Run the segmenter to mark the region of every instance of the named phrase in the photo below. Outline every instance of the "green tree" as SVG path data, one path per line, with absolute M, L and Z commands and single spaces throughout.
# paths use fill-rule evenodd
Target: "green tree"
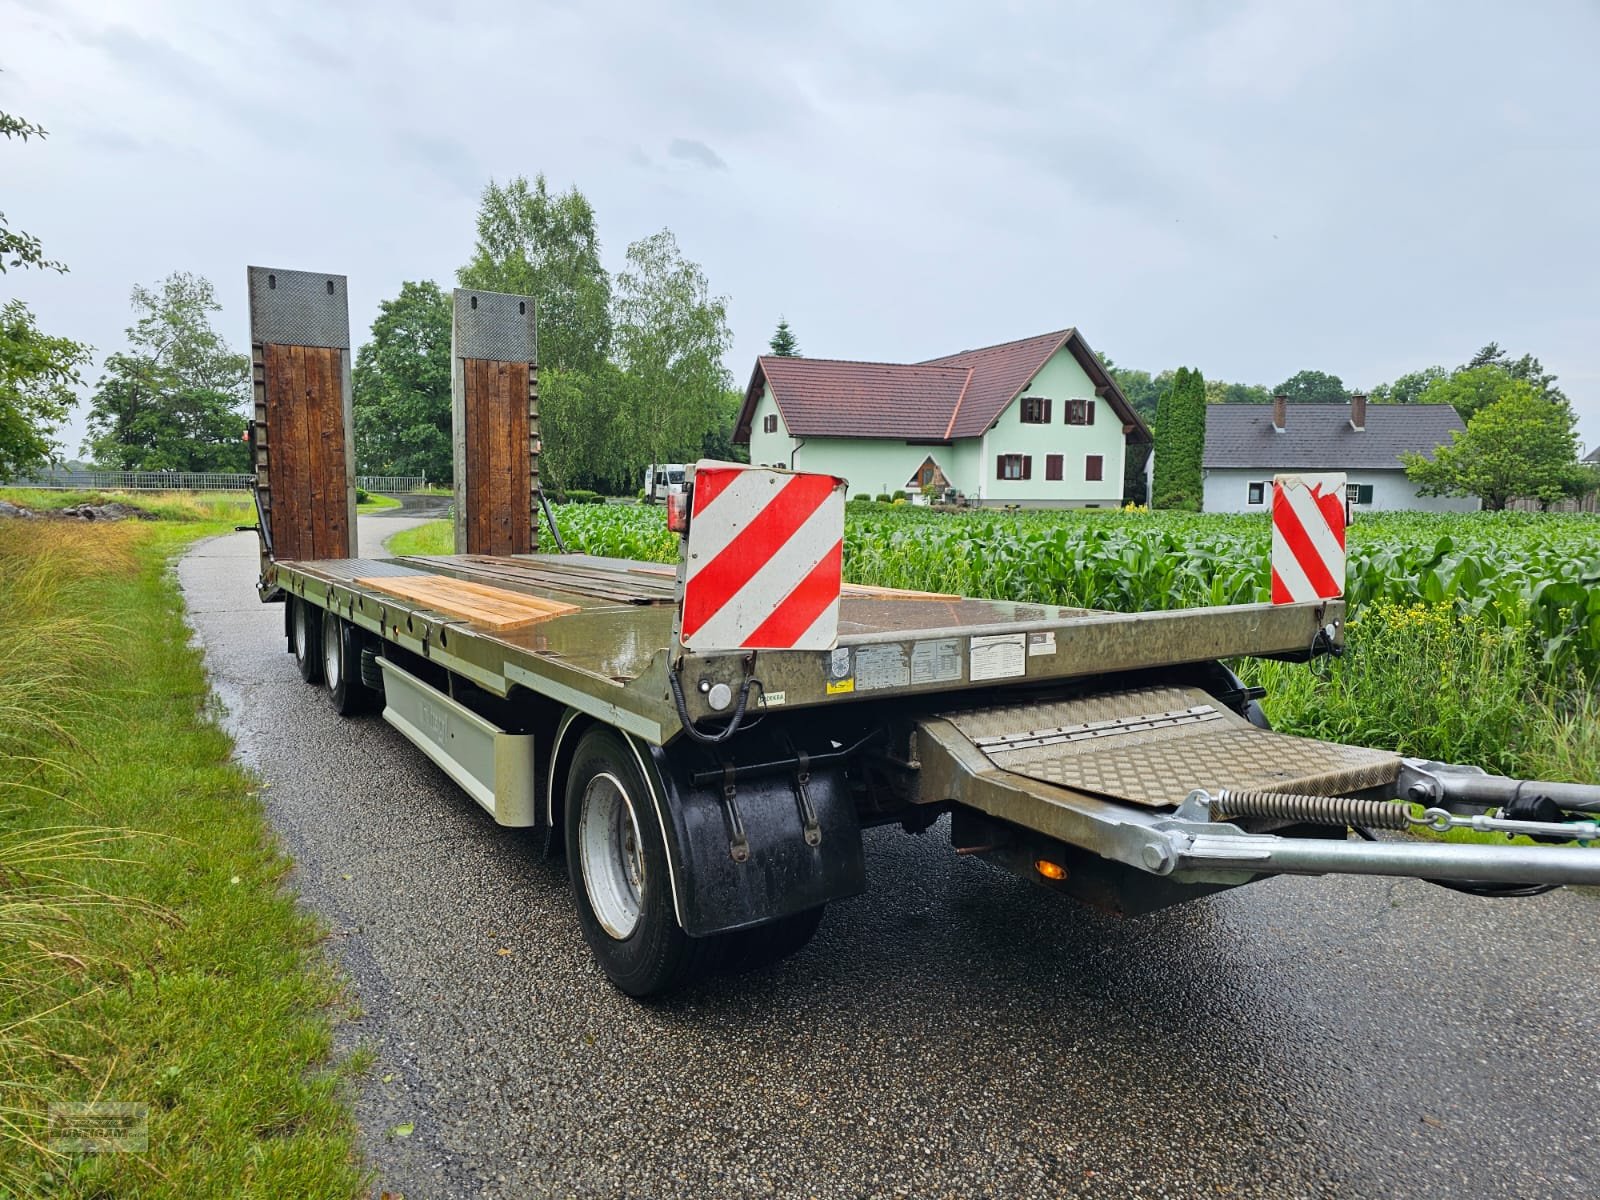
M 632 446 L 635 466 L 686 460 L 699 450 L 705 433 L 716 424 L 718 405 L 731 384 L 722 360 L 731 342 L 725 298 L 711 295 L 707 279 L 699 265 L 683 257 L 671 232 L 665 230 L 629 245 L 626 269 L 617 276 L 615 285 L 614 344 L 617 363 L 625 371 L 624 400 L 619 408 L 628 434 L 618 440 Z
M 1346 403 L 1348 398 L 1345 386 L 1339 377 L 1316 370 L 1303 370 L 1290 377 L 1271 391 L 1273 395 L 1284 394 L 1290 402 L 1307 402 Z
M 131 298 L 136 320 L 126 331 L 129 349 L 109 357 L 91 404 L 85 448 L 97 464 L 115 469 L 242 472 L 248 469 L 248 449 L 240 437 L 245 425 L 243 409 L 248 393 L 248 356 L 233 352 L 211 324 L 211 315 L 221 310 L 210 281 L 199 275 L 175 271 L 153 290 L 135 285 Z
M 1160 399 L 1170 386 L 1173 378 L 1173 372 L 1168 370 L 1154 376 L 1148 371 L 1130 368 L 1113 368 L 1108 360 L 1104 360 L 1118 387 L 1134 409 L 1147 424 L 1154 424 Z
M 538 174 L 531 188 L 524 176 L 518 176 L 503 187 L 491 181 L 483 193 L 477 220 L 477 241 L 471 261 L 457 272 L 461 286 L 534 297 L 541 369 L 591 371 L 607 356 L 610 340 L 610 280 L 600 261 L 600 249 L 593 208 L 576 186 L 556 196 L 550 193 L 544 175 Z
M 768 345 L 772 355 L 783 357 L 797 357 L 800 353 L 797 341 L 785 318 L 781 317 Z
M 1376 404 L 1408 404 L 1424 402 L 1423 394 L 1433 383 L 1447 378 L 1447 372 L 1441 366 L 1431 366 L 1418 371 L 1410 372 L 1400 376 L 1392 383 L 1382 383 L 1372 388 L 1369 394 L 1369 402 Z
M 52 435 L 76 400 L 71 388 L 90 355 L 88 348 L 66 338 L 47 336 L 38 329 L 31 311 L 21 301 L 11 300 L 0 307 L 0 481 L 9 480 L 36 468 L 49 459 L 54 448 Z
M 588 371 L 561 371 L 540 373 L 540 408 L 542 443 L 541 475 L 549 489 L 558 493 L 571 488 L 586 488 L 610 494 L 630 494 L 638 488 L 626 413 L 627 380 L 620 368 L 612 361 L 603 361 Z
M 1527 353 L 1515 360 L 1494 341 L 1481 348 L 1466 364 L 1457 369 L 1457 373 L 1488 367 L 1501 369 L 1511 379 L 1528 383 L 1548 401 L 1570 408 L 1569 397 L 1556 385 L 1557 376 L 1546 371 L 1538 359 Z
M 1418 484 L 1421 495 L 1479 495 L 1486 509 L 1501 510 L 1512 497 L 1534 497 L 1545 503 L 1582 491 L 1593 476 L 1576 462 L 1577 443 L 1571 414 L 1564 406 L 1551 403 L 1532 382 L 1511 380 L 1499 397 L 1471 417 L 1464 432 L 1454 433 L 1451 445 L 1439 447 L 1431 461 L 1415 452 L 1401 456 L 1409 478 Z M 1496 368 L 1476 367 L 1463 374 Z
M 1271 402 L 1272 395 L 1264 385 L 1254 385 L 1207 380 L 1205 384 L 1205 395 L 1207 404 L 1266 404 Z
M 68 269 L 62 263 L 44 258 L 40 239 L 24 231 L 11 229 L 4 213 L 0 213 L 0 274 L 14 267 L 48 269 L 63 273 Z M 48 134 L 41 126 L 0 111 L 0 135 L 25 142 L 32 138 L 44 139 Z
M 53 434 L 76 400 L 70 386 L 79 381 L 79 371 L 89 360 L 90 348 L 69 339 L 50 336 L 39 329 L 30 308 L 15 298 L 0 306 L 0 481 L 31 470 L 48 460 L 55 449 Z M 65 265 L 45 258 L 39 238 L 20 230 L 12 230 L 0 212 L 0 274 L 17 267 L 66 271 Z M 0 131 L 8 140 L 47 136 L 41 127 L 0 111 Z
M 404 282 L 397 297 L 381 303 L 379 315 L 371 327 L 371 340 L 359 348 L 352 374 L 357 463 L 363 475 L 420 475 L 445 484 L 453 479 L 451 372 L 451 301 L 434 281 Z
M 1205 430 L 1206 398 L 1204 377 L 1198 369 L 1178 368 L 1170 388 L 1159 403 L 1155 436 L 1155 460 L 1151 505 L 1156 508 L 1198 511 L 1203 497 L 1202 466 Z
M 736 389 L 729 389 L 722 394 L 713 410 L 713 423 L 702 436 L 700 457 L 721 461 L 747 463 L 749 459 L 748 445 L 734 444 L 733 437 L 738 416 L 743 404 L 744 394 Z
M 1465 423 L 1470 422 L 1476 414 L 1503 398 L 1517 382 L 1504 369 L 1493 365 L 1481 365 L 1474 367 L 1463 367 L 1450 376 L 1434 380 L 1421 394 L 1420 401 L 1424 403 L 1452 405 Z

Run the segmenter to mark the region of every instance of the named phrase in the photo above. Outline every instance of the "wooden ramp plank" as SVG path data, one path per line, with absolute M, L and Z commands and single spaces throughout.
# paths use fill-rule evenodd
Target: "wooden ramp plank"
M 356 584 L 418 602 L 439 611 L 456 615 L 495 631 L 518 629 L 557 616 L 580 611 L 579 606 L 449 577 L 416 575 L 412 576 L 368 576 L 355 579 Z

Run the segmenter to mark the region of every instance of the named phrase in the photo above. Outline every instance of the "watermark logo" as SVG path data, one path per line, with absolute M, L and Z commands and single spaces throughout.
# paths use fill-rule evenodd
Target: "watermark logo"
M 54 1150 L 71 1153 L 145 1152 L 148 1148 L 148 1105 L 140 1103 L 104 1102 L 61 1103 L 49 1105 L 49 1147 Z

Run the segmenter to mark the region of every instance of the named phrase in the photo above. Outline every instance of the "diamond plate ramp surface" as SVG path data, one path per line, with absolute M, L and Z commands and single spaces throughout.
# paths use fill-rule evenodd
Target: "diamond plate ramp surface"
M 1152 807 L 1175 806 L 1197 786 L 1214 792 L 1222 787 L 1318 795 L 1347 794 L 1395 781 L 1400 757 L 1391 753 L 1289 736 L 1257 728 L 1196 687 L 1153 687 L 1052 702 L 948 713 L 947 718 L 1000 769 L 1045 783 Z

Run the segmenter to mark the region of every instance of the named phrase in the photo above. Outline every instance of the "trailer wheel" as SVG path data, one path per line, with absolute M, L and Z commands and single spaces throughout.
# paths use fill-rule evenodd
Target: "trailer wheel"
M 823 904 L 750 929 L 740 930 L 735 936 L 738 940 L 729 965 L 732 971 L 755 970 L 773 965 L 803 949 L 812 939 L 820 927 L 827 906 Z
M 302 598 L 291 598 L 291 637 L 294 656 L 302 678 L 306 683 L 315 684 L 322 682 L 322 656 L 319 651 L 322 643 L 321 610 L 309 604 Z
M 609 980 L 623 992 L 638 997 L 657 995 L 682 986 L 718 967 L 728 947 L 727 937 L 691 938 L 679 927 L 674 913 L 664 842 L 649 791 L 635 759 L 623 739 L 609 728 L 595 727 L 584 734 L 575 749 L 565 788 L 566 847 L 570 883 L 584 937 Z
M 363 683 L 360 672 L 360 640 L 356 630 L 351 624 L 328 612 L 322 619 L 322 674 L 335 709 L 342 716 L 354 715 L 369 708 L 374 692 Z

